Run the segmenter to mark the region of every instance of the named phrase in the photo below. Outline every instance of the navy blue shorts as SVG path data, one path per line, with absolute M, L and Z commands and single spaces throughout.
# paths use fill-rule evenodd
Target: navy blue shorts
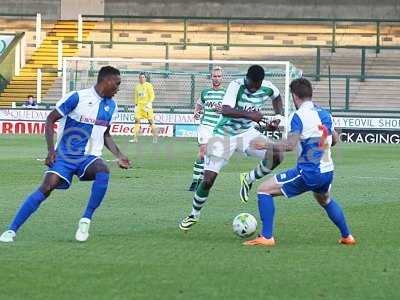
M 69 156 L 65 155 L 61 156 L 56 155 L 56 160 L 52 167 L 51 167 L 44 173 L 53 173 L 57 175 L 64 180 L 55 188 L 60 189 L 68 189 L 72 182 L 73 175 L 75 175 L 81 180 L 84 176 L 87 169 L 92 163 L 98 159 L 102 159 L 100 157 L 91 155 L 79 156 Z
M 331 184 L 333 180 L 333 171 L 324 173 L 314 172 L 316 173 L 305 173 L 300 171 L 296 168 L 293 168 L 275 175 L 275 179 L 277 183 L 282 185 L 281 190 L 285 197 L 290 198 L 301 194 L 310 191 L 321 194 L 324 194 L 330 190 Z

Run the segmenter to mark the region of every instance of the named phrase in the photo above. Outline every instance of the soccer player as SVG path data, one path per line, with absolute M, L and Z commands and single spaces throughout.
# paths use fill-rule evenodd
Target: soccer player
M 201 93 L 199 100 L 197 101 L 194 113 L 194 118 L 198 121 L 201 117 L 200 125 L 198 129 L 198 139 L 199 149 L 197 158 L 194 164 L 193 171 L 192 182 L 189 188 L 189 191 L 195 191 L 199 183 L 203 177 L 204 163 L 204 158 L 206 151 L 207 142 L 213 135 L 213 129 L 218 122 L 220 117 L 222 101 L 225 94 L 225 90 L 221 85 L 222 81 L 223 71 L 220 66 L 215 66 L 212 71 L 211 75 L 212 87 L 210 88 L 205 88 Z
M 267 158 L 266 151 L 254 149 L 250 146 L 251 141 L 257 138 L 261 138 L 266 139 L 266 137 L 254 128 L 255 124 L 263 119 L 263 114 L 259 111 L 271 100 L 276 113 L 280 113 L 282 109 L 282 102 L 279 91 L 270 81 L 264 81 L 265 73 L 263 68 L 258 65 L 253 65 L 248 70 L 245 78 L 232 81 L 228 87 L 222 103 L 222 116 L 214 129 L 214 136 L 208 141 L 204 170 L 204 176 L 195 193 L 192 204 L 192 210 L 188 217 L 184 218 L 179 225 L 180 229 L 187 231 L 199 220 L 200 212 L 206 201 L 210 191 L 220 171 L 227 163 L 235 151 L 240 152 L 247 156 L 254 156 L 262 159 L 258 167 L 257 178 L 267 175 L 274 168 L 280 163 L 281 158 L 278 154 Z
M 139 73 L 139 84 L 135 86 L 134 92 L 135 114 L 134 137 L 130 142 L 137 143 L 140 130 L 140 123 L 142 119 L 146 119 L 149 123 L 151 127 L 153 138 L 153 143 L 157 143 L 158 135 L 158 131 L 154 121 L 154 112 L 152 106 L 152 102 L 154 101 L 155 97 L 154 89 L 152 84 L 146 81 L 145 73 Z
M 103 145 L 107 147 L 118 160 L 118 165 L 122 168 L 126 169 L 130 167 L 130 161 L 118 148 L 110 134 L 110 125 L 117 112 L 117 106 L 112 97 L 117 93 L 121 80 L 119 71 L 111 66 L 106 66 L 101 68 L 98 74 L 97 84 L 91 88 L 69 93 L 56 104 L 56 108 L 49 115 L 46 120 L 45 133 L 48 153 L 45 163 L 49 168 L 45 173 L 43 182 L 38 189 L 26 198 L 9 227 L 0 237 L 0 242 L 13 242 L 20 227 L 38 208 L 43 201 L 48 198 L 54 189 L 69 189 L 74 174 L 82 181 L 94 181 L 92 187 L 87 206 L 79 222 L 75 237 L 77 241 L 86 241 L 89 236 L 89 229 L 92 217 L 95 211 L 100 205 L 106 193 L 109 181 L 109 169 L 101 157 Z M 54 124 L 60 119 L 58 134 L 57 147 L 54 146 Z
M 296 111 L 291 117 L 288 138 L 276 143 L 261 141 L 255 141 L 254 146 L 259 149 L 267 149 L 274 152 L 293 151 L 298 145 L 300 150 L 296 166 L 269 179 L 260 185 L 258 192 L 258 205 L 263 227 L 261 234 L 258 238 L 245 242 L 246 245 L 258 245 L 271 246 L 275 245 L 273 233 L 274 216 L 275 210 L 273 197 L 282 195 L 288 198 L 294 197 L 306 192 L 313 192 L 314 198 L 325 210 L 329 218 L 340 229 L 341 237 L 338 243 L 349 245 L 356 244 L 355 240 L 351 234 L 341 207 L 332 197 L 330 191 L 334 173 L 334 166 L 331 156 L 331 147 L 337 143 L 338 136 L 334 129 L 332 118 L 329 112 L 314 104 L 312 100 L 312 87 L 310 82 L 303 78 L 291 82 L 290 87 Z

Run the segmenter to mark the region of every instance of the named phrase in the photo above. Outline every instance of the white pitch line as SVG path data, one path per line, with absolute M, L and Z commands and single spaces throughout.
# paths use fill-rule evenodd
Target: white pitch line
M 400 178 L 394 177 L 384 177 L 378 176 L 374 177 L 362 176 L 350 176 L 351 178 L 366 179 L 383 180 L 399 180 L 400 182 Z

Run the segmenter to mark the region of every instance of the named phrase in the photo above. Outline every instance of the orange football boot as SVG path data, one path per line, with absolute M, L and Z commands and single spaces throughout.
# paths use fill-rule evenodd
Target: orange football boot
M 251 240 L 249 240 L 243 243 L 244 245 L 253 246 L 258 246 L 256 245 L 265 246 L 275 246 L 275 241 L 273 237 L 272 237 L 269 239 L 266 238 L 260 235 L 260 236 L 255 239 Z
M 339 239 L 339 243 L 341 244 L 348 245 L 355 245 L 356 243 L 356 241 L 352 235 L 350 235 L 346 237 L 342 237 Z

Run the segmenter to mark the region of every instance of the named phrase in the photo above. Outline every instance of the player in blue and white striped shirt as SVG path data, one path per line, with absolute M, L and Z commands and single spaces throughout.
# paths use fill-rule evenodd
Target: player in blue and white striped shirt
M 86 210 L 79 222 L 75 237 L 79 241 L 86 241 L 89 236 L 89 227 L 94 212 L 100 205 L 105 195 L 109 180 L 109 170 L 105 162 L 101 159 L 102 149 L 104 145 L 111 151 L 118 160 L 119 167 L 126 169 L 130 167 L 130 161 L 125 155 L 121 153 L 110 134 L 110 126 L 117 112 L 117 105 L 112 97 L 117 93 L 121 80 L 119 71 L 111 66 L 105 66 L 99 71 L 97 84 L 91 88 L 69 93 L 56 104 L 56 108 L 47 116 L 45 131 L 48 153 L 45 163 L 49 168 L 45 173 L 44 181 L 37 190 L 27 197 L 7 230 L 0 237 L 0 242 L 13 242 L 19 228 L 38 208 L 54 189 L 69 189 L 74 174 L 82 181 L 94 181 Z M 56 148 L 54 144 L 54 125 L 59 119 L 60 123 Z
M 312 100 L 312 87 L 310 82 L 302 77 L 291 82 L 290 88 L 297 111 L 291 117 L 287 139 L 277 143 L 260 140 L 253 143 L 255 148 L 276 152 L 293 151 L 298 145 L 299 153 L 296 166 L 271 178 L 260 185 L 258 192 L 258 205 L 263 226 L 261 235 L 256 239 L 245 242 L 246 245 L 258 245 L 271 246 L 275 245 L 273 230 L 275 208 L 273 197 L 282 195 L 289 198 L 308 192 L 313 192 L 314 197 L 325 210 L 329 218 L 339 229 L 341 234 L 340 243 L 350 245 L 355 244 L 355 240 L 351 234 L 341 207 L 332 197 L 330 191 L 333 178 L 334 165 L 331 156 L 331 147 L 336 144 L 338 136 L 334 129 L 332 117 L 329 112 L 314 104 Z

